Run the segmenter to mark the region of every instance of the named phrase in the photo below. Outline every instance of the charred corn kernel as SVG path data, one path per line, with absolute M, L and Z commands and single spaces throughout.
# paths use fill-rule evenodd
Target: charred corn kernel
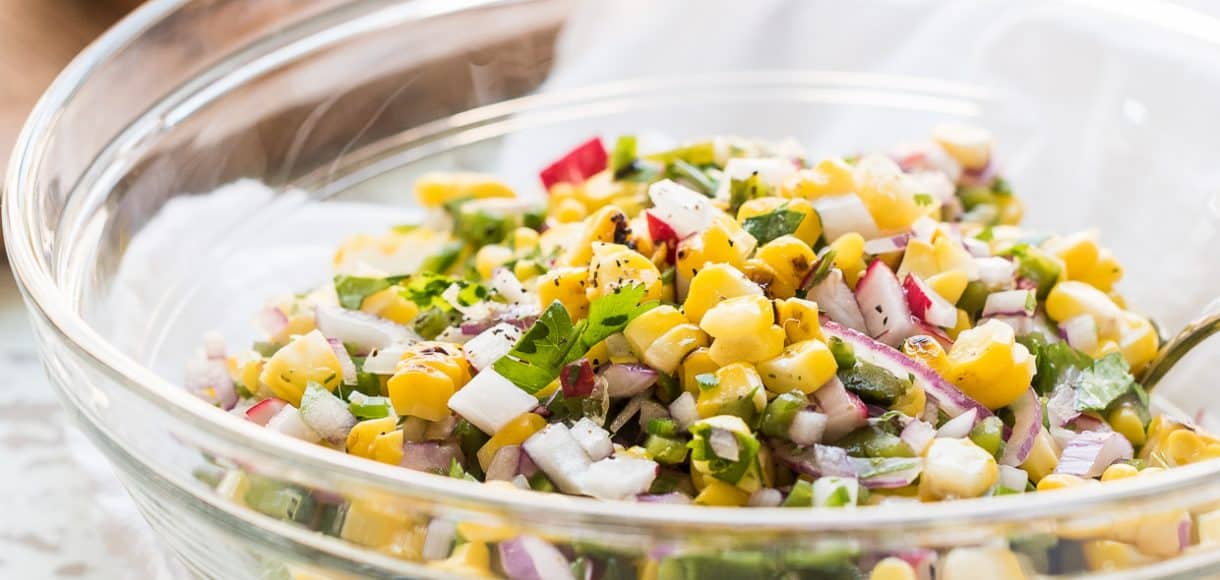
M 408 363 L 413 362 L 436 368 L 444 372 L 448 376 L 459 386 L 463 385 L 471 379 L 470 368 L 461 346 L 456 344 L 442 341 L 421 341 L 411 346 L 404 354 L 397 366 L 401 368 Z
M 743 363 L 734 363 L 720 368 L 715 373 L 715 384 L 709 387 L 701 388 L 697 400 L 696 407 L 700 417 L 704 418 L 729 414 L 738 415 L 743 414 L 747 415 L 761 413 L 766 406 L 767 398 L 763 383 L 758 371 L 751 365 Z M 736 408 L 745 405 L 744 409 Z
M 1209 545 L 1214 545 L 1220 543 L 1220 509 L 1199 514 L 1196 518 L 1196 528 L 1200 544 Z
M 822 340 L 824 338 L 821 330 L 817 303 L 799 298 L 789 298 L 787 299 L 774 301 L 776 323 L 784 329 L 789 344 L 814 339 Z
M 676 276 L 677 292 L 679 296 L 685 296 L 694 277 L 702 270 L 712 264 L 727 264 L 739 269 L 743 269 L 747 257 L 753 252 L 757 241 L 736 223 L 725 215 L 715 217 L 707 229 L 680 242 L 676 254 Z
M 286 401 L 295 406 L 299 406 L 301 397 L 309 382 L 315 382 L 332 391 L 341 383 L 342 368 L 336 355 L 323 335 L 317 330 L 298 336 L 270 357 L 259 376 L 259 381 L 271 389 L 275 396 Z
M 1124 358 L 1131 367 L 1133 372 L 1140 372 L 1158 353 L 1159 340 L 1156 331 L 1148 319 L 1132 313 L 1126 312 L 1123 316 L 1118 346 Z
M 1111 291 L 1113 287 L 1123 276 L 1123 268 L 1108 249 L 1101 249 L 1097 260 L 1092 267 L 1073 278 L 1089 284 L 1105 292 Z
M 903 260 L 896 273 L 900 279 L 904 279 L 909 274 L 915 274 L 925 280 L 930 280 L 942 271 L 937 262 L 935 247 L 929 242 L 917 239 L 908 240 L 903 256 Z
M 551 270 L 540 277 L 537 284 L 537 289 L 542 309 L 546 308 L 556 300 L 560 302 L 573 320 L 579 320 L 584 318 L 588 315 L 589 301 L 586 291 L 588 283 L 588 269 L 583 267 L 566 267 Z
M 975 328 L 961 332 L 947 355 L 948 378 L 968 395 L 991 409 L 997 409 L 1012 403 L 1029 388 L 1035 371 L 1035 360 L 1024 345 L 1015 342 L 1015 335 L 1011 327 L 999 321 L 991 320 Z
M 679 373 L 681 383 L 684 390 L 698 396 L 700 392 L 698 382 L 695 377 L 702 374 L 713 373 L 720 367 L 711 357 L 709 348 L 702 347 L 694 350 L 682 361 Z
M 399 429 L 377 436 L 374 440 L 372 446 L 371 459 L 383 463 L 394 465 L 400 465 L 404 454 L 403 446 L 404 442 L 404 434 L 403 430 Z
M 645 291 L 645 297 L 648 301 L 661 299 L 662 286 L 661 275 L 656 265 L 645 257 L 623 245 L 594 242 L 593 253 L 588 270 L 586 294 L 590 301 L 614 293 L 622 287 L 635 284 L 643 284 Z
M 786 298 L 793 296 L 811 270 L 816 260 L 816 256 L 810 246 L 801 240 L 791 235 L 784 235 L 758 248 L 755 259 L 769 266 L 775 274 L 768 287 L 773 297 Z
M 957 311 L 957 320 L 955 326 L 947 330 L 946 332 L 952 340 L 956 340 L 961 333 L 972 328 L 972 324 L 969 314 L 964 310 L 959 308 Z
M 913 359 L 921 362 L 937 373 L 943 375 L 947 374 L 948 362 L 947 356 L 942 345 L 936 340 L 930 336 L 924 335 L 917 335 L 907 339 L 902 346 L 903 353 Z
M 347 453 L 367 458 L 372 458 L 375 441 L 379 437 L 395 430 L 397 425 L 397 418 L 392 416 L 382 418 L 359 421 L 351 430 L 346 441 Z
M 490 279 L 495 269 L 507 263 L 513 259 L 514 255 L 512 250 L 506 246 L 495 244 L 489 244 L 479 249 L 475 256 L 475 268 L 484 279 Z
M 925 208 L 919 205 L 914 197 L 913 184 L 894 161 L 884 155 L 866 155 L 857 161 L 853 168 L 853 175 L 856 186 L 855 192 L 867 208 L 879 227 L 883 231 L 895 231 L 905 229 L 917 219 L 926 213 Z
M 1046 312 L 1054 321 L 1064 321 L 1079 315 L 1086 314 L 1093 316 L 1102 337 L 1108 338 L 1114 335 L 1123 313 L 1105 293 L 1086 283 L 1068 280 L 1059 282 L 1052 287 L 1045 304 Z
M 1027 577 L 1016 554 L 1002 545 L 991 545 L 979 547 L 959 547 L 951 549 L 937 564 L 937 580 L 974 580 L 980 578 L 986 578 L 990 580 L 1023 580 Z
M 805 199 L 788 199 L 777 197 L 764 197 L 746 201 L 738 211 L 737 218 L 738 222 L 744 224 L 746 219 L 774 212 L 781 208 L 803 214 L 804 216 L 793 235 L 808 246 L 815 246 L 822 234 L 822 230 L 820 218 L 809 201 Z
M 1111 465 L 1105 469 L 1100 478 L 1103 482 L 1118 480 L 1136 476 L 1140 471 L 1133 466 L 1125 463 L 1117 463 Z
M 532 435 L 546 426 L 546 420 L 540 415 L 530 412 L 526 412 L 512 420 L 492 436 L 477 452 L 477 458 L 481 467 L 486 470 L 497 452 L 504 447 L 512 445 L 519 445 Z
M 784 349 L 779 357 L 758 363 L 757 368 L 764 384 L 770 392 L 780 393 L 796 390 L 806 393 L 812 393 L 834 377 L 837 370 L 837 365 L 833 355 L 824 342 L 813 339 L 793 344 Z
M 697 273 L 691 281 L 682 307 L 684 315 L 692 322 L 698 325 L 708 310 L 726 299 L 742 296 L 763 296 L 764 292 L 759 286 L 747 278 L 740 270 L 725 264 L 712 264 Z
M 587 210 L 585 204 L 578 199 L 572 198 L 566 198 L 553 203 L 549 213 L 551 217 L 561 223 L 578 223 L 587 216 Z
M 628 221 L 628 216 L 616 206 L 608 205 L 598 210 L 584 220 L 580 233 L 574 244 L 566 248 L 562 261 L 565 265 L 576 266 L 584 266 L 588 265 L 593 256 L 594 242 L 602 242 L 610 244 L 623 244 L 629 241 L 631 232 Z
M 418 417 L 428 421 L 438 421 L 447 417 L 449 413 L 447 404 L 450 397 L 470 379 L 469 369 L 464 357 L 461 353 L 440 343 L 424 342 L 414 346 L 396 366 L 396 371 L 387 384 L 387 391 L 397 415 Z
M 1073 475 L 1057 473 L 1052 473 L 1040 479 L 1037 484 L 1037 491 L 1046 491 L 1076 487 L 1088 484 L 1090 480 L 1087 480 Z
M 1095 571 L 1117 571 L 1141 566 L 1155 562 L 1155 558 L 1142 553 L 1130 544 L 1111 540 L 1090 540 L 1082 543 L 1082 551 L 1090 570 Z
M 407 324 L 414 320 L 419 311 L 419 307 L 413 302 L 403 297 L 398 286 L 391 286 L 365 298 L 361 304 L 360 310 L 400 324 Z
M 342 538 L 359 545 L 374 548 L 389 554 L 409 559 L 419 559 L 427 527 L 415 523 L 409 515 L 400 510 L 384 505 L 379 501 L 371 499 L 360 499 L 351 501 L 347 511 L 340 534 Z
M 538 231 L 528 227 L 518 227 L 513 231 L 512 238 L 512 248 L 517 252 L 526 252 L 538 248 L 540 237 Z
M 961 165 L 964 169 L 979 170 L 985 167 L 991 160 L 992 136 L 988 131 L 977 127 L 957 124 L 947 124 L 938 127 L 934 130 L 933 139 L 951 157 Z
M 1034 444 L 1030 453 L 1020 467 L 1029 474 L 1030 480 L 1036 483 L 1053 472 L 1057 465 L 1060 451 L 1056 442 L 1047 430 L 1043 430 L 1035 437 Z
M 956 304 L 961 297 L 968 283 L 968 277 L 966 273 L 960 270 L 949 270 L 933 275 L 926 279 L 927 284 L 939 295 L 951 304 Z
M 887 557 L 876 564 L 870 573 L 869 580 L 917 580 L 918 577 L 913 567 L 905 561 L 896 557 Z
M 444 560 L 428 563 L 428 567 L 462 577 L 492 577 L 490 566 L 491 560 L 490 551 L 485 543 L 479 542 L 466 542 L 455 547 L 450 557 Z
M 696 326 L 687 322 L 669 330 L 648 347 L 641 357 L 644 362 L 655 369 L 666 374 L 671 374 L 676 371 L 682 360 L 695 349 L 707 346 L 709 341 L 708 336 Z
M 918 417 L 922 415 L 926 407 L 927 398 L 925 390 L 917 384 L 914 384 L 895 401 L 892 410 L 899 411 L 910 417 Z
M 713 338 L 749 335 L 764 331 L 774 324 L 774 312 L 771 302 L 763 296 L 750 295 L 731 298 L 718 303 L 708 310 L 701 319 L 699 326 Z
M 856 188 L 852 166 L 840 157 L 832 157 L 821 160 L 811 169 L 803 169 L 796 172 L 781 185 L 781 192 L 786 197 L 814 200 L 820 197 L 853 193 Z
M 1143 420 L 1139 412 L 1129 405 L 1119 404 L 1107 414 L 1107 422 L 1114 430 L 1128 439 L 1134 447 L 1143 445 L 1147 439 Z
M 422 175 L 415 183 L 415 193 L 418 204 L 427 207 L 439 207 L 449 202 L 465 198 L 510 198 L 515 197 L 514 191 L 504 183 L 489 175 L 468 172 L 438 173 Z
M 519 535 L 522 532 L 513 526 L 486 524 L 467 521 L 457 523 L 457 533 L 470 542 L 483 543 L 495 543 L 511 539 Z
M 722 366 L 736 362 L 744 362 L 755 363 L 777 357 L 782 353 L 786 337 L 783 329 L 772 324 L 757 334 L 749 336 L 739 335 L 731 335 L 716 339 L 711 343 L 710 354 L 712 359 Z
M 714 479 L 709 479 L 702 490 L 694 499 L 695 504 L 707 506 L 738 507 L 746 505 L 749 499 L 750 493 L 733 485 Z
M 994 484 L 998 477 L 998 468 L 994 456 L 968 439 L 937 438 L 932 441 L 925 453 L 925 467 L 920 479 L 920 488 L 921 496 L 935 499 L 980 497 Z
M 833 265 L 842 271 L 845 279 L 850 287 L 854 288 L 859 278 L 866 268 L 864 260 L 864 239 L 859 233 L 851 232 L 840 236 L 829 245 L 829 250 L 834 252 Z

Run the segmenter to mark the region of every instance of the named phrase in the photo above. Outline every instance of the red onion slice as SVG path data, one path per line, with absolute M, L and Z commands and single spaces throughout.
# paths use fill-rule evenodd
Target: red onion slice
M 929 423 L 919 419 L 914 419 L 905 426 L 900 434 L 900 438 L 909 445 L 917 456 L 921 456 L 931 442 L 936 436 L 937 433 L 935 427 Z
M 856 286 L 855 295 L 867 329 L 871 336 L 891 346 L 901 345 L 904 340 L 917 332 L 916 328 L 911 322 L 912 314 L 907 305 L 907 299 L 901 285 L 891 269 L 882 260 L 875 260 L 869 267 Z M 956 321 L 956 309 L 953 317 Z
M 462 462 L 462 453 L 456 442 L 443 443 L 433 442 L 418 442 L 406 441 L 403 447 L 403 457 L 399 465 L 413 470 L 438 474 L 447 474 L 454 460 Z
M 696 404 L 694 396 L 685 391 L 671 402 L 668 408 L 671 416 L 681 429 L 686 429 L 695 422 L 699 420 Z
M 1060 335 L 1072 348 L 1086 353 L 1093 352 L 1097 349 L 1099 342 L 1099 335 L 1097 325 L 1093 317 L 1088 314 L 1082 314 L 1065 321 L 1058 326 Z
M 795 471 L 816 477 L 830 476 L 855 477 L 856 473 L 856 467 L 843 448 L 824 445 L 815 445 L 811 447 L 802 448 L 787 442 L 778 441 L 773 444 L 776 459 L 788 466 Z
M 334 339 L 326 339 L 339 362 L 341 370 L 342 382 L 347 385 L 354 385 L 358 383 L 357 369 L 353 360 L 341 341 Z
M 1046 410 L 1049 424 L 1054 427 L 1063 427 L 1080 416 L 1080 412 L 1076 408 L 1076 391 L 1070 384 L 1065 383 L 1056 386 L 1047 401 Z
M 866 487 L 872 489 L 892 489 L 904 487 L 912 484 L 922 472 L 924 462 L 919 458 L 893 457 L 895 458 L 878 458 L 870 459 L 852 458 L 856 470 L 859 475 L 859 482 Z
M 634 396 L 641 393 L 654 385 L 659 377 L 657 371 L 645 365 L 639 364 L 610 364 L 598 374 L 605 380 L 608 393 L 611 398 L 622 398 Z
M 1000 458 L 1000 463 L 1009 466 L 1019 466 L 1025 461 L 1032 449 L 1038 435 L 1043 428 L 1042 415 L 1042 405 L 1036 393 L 1031 388 L 1010 405 L 1014 418 L 1012 432 L 1005 446 L 1004 451 Z
M 867 240 L 864 245 L 864 253 L 875 256 L 890 253 L 902 251 L 907 245 L 912 236 L 909 232 L 896 235 Z
M 937 437 L 944 438 L 963 438 L 967 437 L 974 426 L 978 415 L 976 409 L 968 409 L 963 413 L 944 423 L 937 431 Z
M 1055 472 L 1089 478 L 1099 477 L 1107 467 L 1116 462 L 1131 459 L 1133 455 L 1133 449 L 1127 438 L 1117 432 L 1085 431 L 1073 437 L 1063 449 Z
M 518 468 L 522 454 L 522 448 L 517 445 L 510 445 L 499 448 L 485 470 L 485 481 L 511 481 L 518 473 Z
M 867 424 L 868 412 L 866 405 L 853 393 L 849 392 L 838 378 L 834 377 L 812 394 L 819 410 L 828 417 L 824 428 L 823 437 L 828 441 L 834 441 L 852 431 Z
M 788 438 L 798 445 L 806 446 L 821 442 L 824 436 L 829 419 L 825 414 L 807 410 L 801 410 L 796 413 L 793 418 L 788 430 Z
M 269 421 L 285 407 L 289 404 L 284 400 L 272 397 L 262 400 L 250 407 L 245 412 L 245 418 L 250 421 L 261 426 L 266 426 Z
M 531 535 L 522 535 L 498 544 L 499 559 L 506 575 L 511 580 L 574 580 L 568 561 L 558 549 L 541 539 Z

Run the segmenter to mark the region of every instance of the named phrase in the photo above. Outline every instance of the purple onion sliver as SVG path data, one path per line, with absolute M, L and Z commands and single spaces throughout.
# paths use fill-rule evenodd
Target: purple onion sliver
M 999 462 L 1004 465 L 1018 466 L 1025 461 L 1032 449 L 1038 435 L 1042 429 L 1042 405 L 1035 392 L 1030 388 L 1009 406 L 1015 416 L 1011 434 Z

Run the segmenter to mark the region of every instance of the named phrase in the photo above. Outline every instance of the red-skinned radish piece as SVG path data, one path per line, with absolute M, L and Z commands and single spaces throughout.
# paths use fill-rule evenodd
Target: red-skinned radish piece
M 855 296 L 870 336 L 890 346 L 897 347 L 907 338 L 917 333 L 915 325 L 911 322 L 912 314 L 901 285 L 891 269 L 882 260 L 875 260 L 868 268 L 857 284 L 855 292 Z
M 951 328 L 957 324 L 957 308 L 942 297 L 931 288 L 917 275 L 909 273 L 904 281 L 903 286 L 906 292 L 906 300 L 912 314 L 924 322 L 943 328 Z
M 830 271 L 827 277 L 811 288 L 805 297 L 817 303 L 822 314 L 831 320 L 860 332 L 867 332 L 865 320 L 852 290 L 848 287 L 840 270 L 836 268 Z
M 556 183 L 569 183 L 575 185 L 580 185 L 594 175 L 606 169 L 608 158 L 607 152 L 600 138 L 594 137 L 578 146 L 542 170 L 539 175 L 541 181 L 548 192 Z

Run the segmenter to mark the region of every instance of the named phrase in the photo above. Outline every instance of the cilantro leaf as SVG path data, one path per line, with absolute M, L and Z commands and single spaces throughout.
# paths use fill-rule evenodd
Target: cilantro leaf
M 745 179 L 730 179 L 730 214 L 735 215 L 740 207 L 747 201 L 761 197 L 764 197 L 770 194 L 770 189 L 766 184 L 762 182 L 757 172 Z
M 1076 397 L 1076 409 L 1080 411 L 1103 411 L 1122 396 L 1131 391 L 1135 381 L 1129 371 L 1129 366 L 1120 353 L 1111 353 L 1093 363 L 1091 367 L 1081 374 Z
M 588 317 L 577 326 L 577 338 L 574 342 L 573 349 L 567 356 L 565 362 L 570 362 L 584 356 L 594 345 L 623 330 L 629 322 L 657 305 L 656 301 L 645 301 L 646 289 L 642 284 L 632 284 L 615 289 L 612 293 L 591 301 Z
M 437 274 L 424 272 L 410 277 L 401 294 L 405 298 L 413 302 L 422 308 L 437 308 L 446 312 L 452 309 L 453 305 L 449 304 L 442 296 L 449 287 L 456 284 L 459 288 L 458 300 L 461 306 L 469 306 L 486 299 L 488 292 L 486 287 L 480 284 Z
M 344 308 L 352 310 L 359 310 L 365 298 L 390 287 L 402 277 L 388 278 L 377 278 L 340 275 L 336 275 L 333 282 L 340 304 Z
M 747 218 L 743 221 L 742 228 L 758 240 L 759 246 L 783 236 L 793 234 L 799 227 L 805 218 L 806 214 L 788 209 L 782 206 L 771 212 Z
M 1062 384 L 1073 385 L 1083 370 L 1090 367 L 1093 363 L 1091 358 L 1067 345 L 1065 341 L 1051 344 L 1046 344 L 1039 348 L 1036 354 L 1036 362 L 1037 368 L 1034 383 L 1035 389 L 1041 394 L 1050 394 L 1056 386 Z

